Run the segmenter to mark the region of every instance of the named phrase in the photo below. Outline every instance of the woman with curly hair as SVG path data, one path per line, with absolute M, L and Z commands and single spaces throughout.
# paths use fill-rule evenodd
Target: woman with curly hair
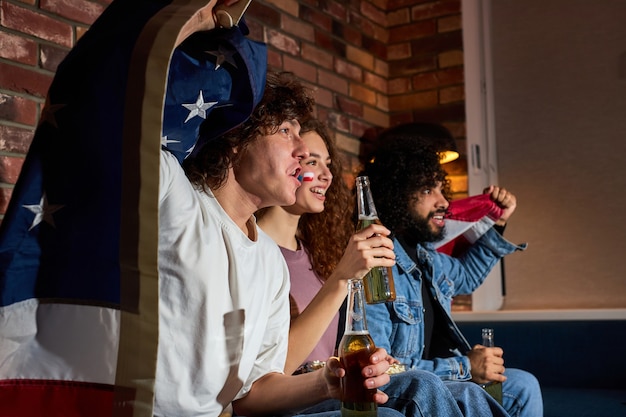
M 323 124 L 315 119 L 302 123 L 301 136 L 309 149 L 310 156 L 302 160 L 302 184 L 296 193 L 296 203 L 288 207 L 271 207 L 257 212 L 259 226 L 278 243 L 290 269 L 292 322 L 290 330 L 288 354 L 285 372 L 292 373 L 302 364 L 322 360 L 334 354 L 337 337 L 339 317 L 338 311 L 347 294 L 347 283 L 350 278 L 360 278 L 375 266 L 390 266 L 394 264 L 393 245 L 388 237 L 389 231 L 383 226 L 375 225 L 356 233 L 350 220 L 354 202 L 350 191 L 343 181 L 333 181 L 333 178 L 341 178 L 341 167 L 335 146 Z

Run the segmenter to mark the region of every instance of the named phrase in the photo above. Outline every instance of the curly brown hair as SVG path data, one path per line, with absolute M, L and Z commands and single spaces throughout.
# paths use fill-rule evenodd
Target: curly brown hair
M 275 134 L 283 122 L 289 120 L 297 120 L 302 123 L 309 119 L 313 111 L 315 102 L 312 91 L 303 85 L 292 72 L 268 72 L 263 97 L 251 115 L 245 122 L 229 131 L 217 139 L 210 140 L 195 156 L 184 161 L 183 166 L 190 181 L 204 189 L 209 188 L 215 190 L 223 186 L 226 181 L 229 169 L 237 166 L 246 147 L 260 136 Z M 211 127 L 202 124 L 199 135 L 202 137 Z
M 450 196 L 450 184 L 445 171 L 441 166 L 438 151 L 429 141 L 428 131 L 424 130 L 424 134 L 418 134 L 419 130 L 414 129 L 412 125 L 396 127 L 382 133 L 377 141 L 379 147 L 374 153 L 374 157 L 366 164 L 362 174 L 369 177 L 378 214 L 381 222 L 395 234 L 401 234 L 412 221 L 409 211 L 410 200 L 416 192 L 425 187 L 433 187 L 438 182 L 442 182 L 444 195 L 448 200 Z
M 321 137 L 328 149 L 331 160 L 330 170 L 333 176 L 333 182 L 326 192 L 325 209 L 320 213 L 306 213 L 302 215 L 299 221 L 297 237 L 302 241 L 303 245 L 307 248 L 313 269 L 320 279 L 325 280 L 330 276 L 343 255 L 346 246 L 354 231 L 354 225 L 351 220 L 354 207 L 353 196 L 343 180 L 342 175 L 342 167 L 335 143 L 330 136 L 325 124 L 316 119 L 311 119 L 302 124 L 300 135 L 313 131 Z

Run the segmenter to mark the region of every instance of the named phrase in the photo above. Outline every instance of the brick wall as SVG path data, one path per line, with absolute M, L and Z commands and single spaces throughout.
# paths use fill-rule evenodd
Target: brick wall
M 351 184 L 360 164 L 359 156 L 374 134 L 382 128 L 405 122 L 419 120 L 441 122 L 453 132 L 463 153 L 465 128 L 462 41 L 460 0 L 254 0 L 245 15 L 251 31 L 251 38 L 268 43 L 270 67 L 294 72 L 316 90 L 318 116 L 328 123 L 342 152 L 346 168 L 345 179 Z M 40 115 L 46 93 L 59 62 L 111 0 L 0 0 L 0 216 L 4 213 Z M 458 162 L 447 165 L 456 194 L 462 195 L 467 192 L 465 157 Z

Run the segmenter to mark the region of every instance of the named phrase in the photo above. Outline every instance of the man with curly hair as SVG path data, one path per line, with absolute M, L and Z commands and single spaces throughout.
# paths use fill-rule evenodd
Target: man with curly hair
M 498 260 L 506 255 L 525 248 L 506 241 L 502 236 L 504 226 L 516 207 L 516 197 L 504 188 L 490 185 L 485 191 L 503 209 L 502 218 L 458 259 L 438 252 L 433 248 L 432 243 L 441 240 L 445 233 L 445 217 L 448 206 L 449 184 L 436 149 L 431 146 L 433 132 L 451 136 L 443 126 L 428 124 L 406 124 L 384 131 L 377 140 L 381 145 L 365 168 L 364 174 L 369 176 L 379 216 L 382 222 L 394 235 L 394 251 L 396 255 L 396 264 L 393 268 L 397 298 L 394 302 L 366 306 L 370 333 L 379 346 L 386 348 L 390 354 L 409 367 L 433 372 L 446 382 L 456 396 L 463 392 L 463 387 L 475 391 L 477 395 L 488 395 L 475 384 L 460 384 L 452 381 L 471 381 L 482 384 L 492 381 L 502 382 L 503 406 L 511 416 L 537 417 L 543 414 L 541 391 L 537 380 L 533 375 L 523 370 L 504 368 L 503 351 L 500 347 L 470 346 L 453 321 L 451 314 L 452 297 L 461 294 L 470 294 L 482 283 Z

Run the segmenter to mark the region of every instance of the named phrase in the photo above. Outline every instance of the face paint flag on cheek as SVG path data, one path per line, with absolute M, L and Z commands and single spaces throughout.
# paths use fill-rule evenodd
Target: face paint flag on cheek
M 312 172 L 304 172 L 302 175 L 302 181 L 305 182 L 309 182 L 314 180 L 314 173 Z

